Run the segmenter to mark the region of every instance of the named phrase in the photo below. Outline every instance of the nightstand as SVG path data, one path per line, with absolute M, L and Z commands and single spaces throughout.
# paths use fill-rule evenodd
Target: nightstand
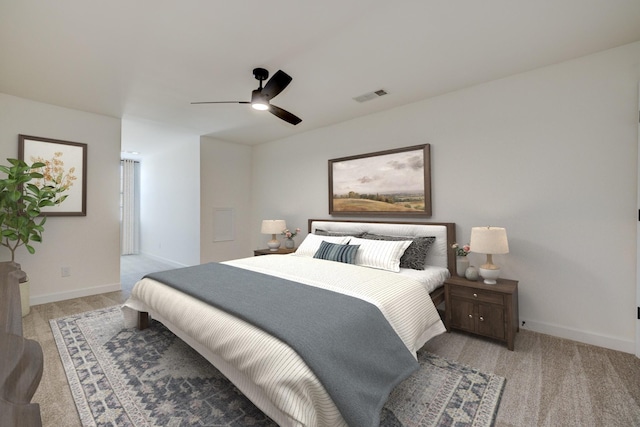
M 262 249 L 254 250 L 254 256 L 267 255 L 278 254 L 282 255 L 284 254 L 288 254 L 292 253 L 296 251 L 296 248 L 279 248 L 275 251 L 271 251 L 270 249 Z
M 498 279 L 496 285 L 488 285 L 481 281 L 472 281 L 459 277 L 451 277 L 444 282 L 445 292 L 445 322 L 447 330 L 456 329 L 506 342 L 509 350 L 514 350 L 515 333 L 519 331 L 518 302 L 518 281 L 503 279 Z

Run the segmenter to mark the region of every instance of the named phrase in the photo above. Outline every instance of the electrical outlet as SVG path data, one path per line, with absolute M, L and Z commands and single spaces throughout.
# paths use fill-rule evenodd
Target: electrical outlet
M 70 267 L 61 267 L 61 277 L 69 277 L 71 274 Z

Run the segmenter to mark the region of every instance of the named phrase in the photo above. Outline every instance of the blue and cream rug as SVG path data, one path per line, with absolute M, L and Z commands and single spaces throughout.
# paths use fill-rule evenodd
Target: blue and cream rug
M 124 328 L 121 309 L 117 306 L 49 321 L 83 426 L 276 426 L 273 422 L 258 409 L 220 373 L 202 357 L 158 322 L 152 322 L 151 327 L 143 331 Z M 393 391 L 382 412 L 382 426 L 489 426 L 493 424 L 505 382 L 504 378 L 482 372 L 421 351 L 418 356 L 421 368 Z

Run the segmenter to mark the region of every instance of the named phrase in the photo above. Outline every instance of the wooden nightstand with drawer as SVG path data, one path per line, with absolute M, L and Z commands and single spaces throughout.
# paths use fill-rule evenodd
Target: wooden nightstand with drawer
M 482 280 L 478 281 L 470 281 L 464 278 L 452 277 L 445 281 L 445 321 L 447 330 L 456 329 L 506 342 L 509 350 L 514 350 L 515 333 L 519 331 L 518 304 L 518 281 L 503 279 L 498 279 L 495 285 L 484 284 Z

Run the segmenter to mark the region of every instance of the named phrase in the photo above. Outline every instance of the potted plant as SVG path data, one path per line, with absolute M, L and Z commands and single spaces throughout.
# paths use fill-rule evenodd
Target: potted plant
M 64 172 L 52 175 L 52 164 L 38 161 L 29 166 L 25 161 L 8 158 L 9 165 L 0 165 L 0 171 L 6 174 L 5 178 L 0 180 L 0 245 L 8 248 L 11 253 L 11 263 L 15 263 L 15 253 L 17 248 L 24 245 L 29 253 L 33 254 L 35 249 L 30 242 L 42 242 L 43 226 L 47 218 L 41 215 L 41 208 L 61 204 L 68 196 L 62 194 L 71 185 Z M 29 313 L 29 295 L 28 278 L 26 273 L 22 272 L 20 282 L 23 316 Z M 20 269 L 19 263 L 15 265 Z

